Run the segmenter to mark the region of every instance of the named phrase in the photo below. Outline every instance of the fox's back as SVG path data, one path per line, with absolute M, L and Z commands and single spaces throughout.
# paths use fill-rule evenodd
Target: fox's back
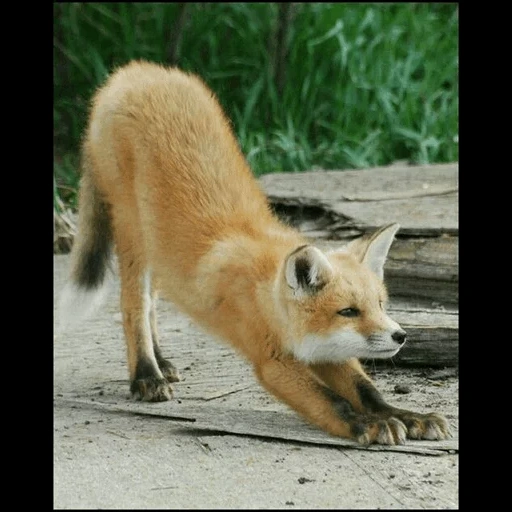
M 250 233 L 259 230 L 260 223 L 273 222 L 265 198 L 242 155 L 228 121 L 214 95 L 199 78 L 176 69 L 142 62 L 135 62 L 114 72 L 94 98 L 84 150 L 95 162 L 95 180 L 109 203 L 123 204 L 128 223 L 141 224 L 141 230 L 149 251 L 167 251 L 170 243 L 176 256 L 181 250 L 189 265 L 206 252 L 215 240 L 234 232 Z

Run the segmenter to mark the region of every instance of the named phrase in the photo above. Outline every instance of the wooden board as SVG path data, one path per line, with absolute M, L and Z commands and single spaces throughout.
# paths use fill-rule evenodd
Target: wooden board
M 402 366 L 424 366 L 435 367 L 458 366 L 459 333 L 458 322 L 458 312 L 453 310 L 437 309 L 398 309 L 390 308 L 389 312 L 391 317 L 399 323 L 407 332 L 408 341 L 397 355 L 393 357 L 393 364 L 398 364 Z
M 281 213 L 294 208 L 293 216 L 298 218 L 301 208 L 307 215 L 324 210 L 323 222 L 330 225 L 328 230 L 339 238 L 359 232 L 364 232 L 390 222 L 398 222 L 402 227 L 401 233 L 416 236 L 436 236 L 444 233 L 458 235 L 458 164 L 418 166 L 394 166 L 355 170 L 268 174 L 259 179 L 270 201 Z M 321 230 L 327 230 L 326 224 Z
M 374 445 L 363 446 L 352 441 L 330 435 L 308 424 L 295 415 L 272 411 L 244 410 L 227 408 L 205 404 L 198 406 L 173 401 L 164 403 L 148 404 L 130 401 L 116 404 L 101 401 L 56 399 L 57 403 L 99 409 L 111 412 L 128 413 L 140 415 L 164 418 L 173 421 L 183 421 L 183 427 L 212 432 L 243 435 L 354 449 L 373 451 L 386 451 L 401 452 L 428 455 L 440 455 L 458 452 L 458 441 L 457 437 L 442 441 L 424 441 L 408 440 L 406 444 L 397 446 Z

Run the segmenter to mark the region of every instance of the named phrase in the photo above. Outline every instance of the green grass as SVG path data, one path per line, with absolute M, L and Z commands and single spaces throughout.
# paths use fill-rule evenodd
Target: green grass
M 285 87 L 280 94 L 274 80 L 274 41 L 279 3 L 188 3 L 188 18 L 181 42 L 179 66 L 200 74 L 217 94 L 232 121 L 242 148 L 256 175 L 277 171 L 300 171 L 314 168 L 345 169 L 387 164 L 396 160 L 407 160 L 413 163 L 436 163 L 458 160 L 458 17 L 455 4 L 409 3 L 388 4 L 372 3 L 298 3 L 288 38 Z M 74 205 L 80 138 L 86 122 L 88 102 L 93 91 L 105 78 L 111 68 L 137 57 L 168 64 L 170 35 L 181 4 L 157 3 L 54 3 L 54 143 L 56 191 L 67 203 Z

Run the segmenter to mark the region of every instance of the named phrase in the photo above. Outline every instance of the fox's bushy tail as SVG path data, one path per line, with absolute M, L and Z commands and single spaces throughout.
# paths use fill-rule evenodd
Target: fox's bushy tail
M 113 241 L 111 221 L 108 206 L 94 183 L 90 160 L 84 152 L 82 159 L 82 175 L 80 184 L 79 197 L 78 232 L 74 240 L 71 256 L 71 268 L 68 280 L 62 291 L 57 314 L 57 322 L 60 329 L 78 322 L 91 315 L 102 303 L 107 291 L 107 274 L 110 269 Z

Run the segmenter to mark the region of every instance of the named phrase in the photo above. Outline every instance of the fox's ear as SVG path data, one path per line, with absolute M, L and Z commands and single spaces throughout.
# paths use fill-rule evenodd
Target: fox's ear
M 382 227 L 369 236 L 364 236 L 353 241 L 347 245 L 346 250 L 356 255 L 360 261 L 366 265 L 383 280 L 383 268 L 391 245 L 394 239 L 396 233 L 400 227 L 396 222 Z
M 315 293 L 322 289 L 329 281 L 332 277 L 333 273 L 332 267 L 326 256 L 317 248 L 310 245 L 304 245 L 292 252 L 287 258 L 285 264 L 285 278 L 288 286 L 297 292 L 304 292 L 310 294 Z

